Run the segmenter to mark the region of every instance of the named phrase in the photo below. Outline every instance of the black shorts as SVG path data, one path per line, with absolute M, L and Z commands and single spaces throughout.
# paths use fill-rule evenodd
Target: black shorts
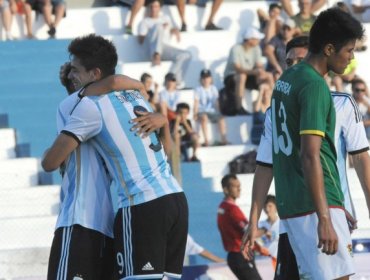
M 274 280 L 299 280 L 299 274 L 295 256 L 290 244 L 287 232 L 279 235 L 278 250 L 277 261 L 275 275 Z
M 254 260 L 250 261 L 247 261 L 240 252 L 229 252 L 227 256 L 227 263 L 232 272 L 234 273 L 239 280 L 262 280 L 261 276 L 259 274 L 255 264 Z
M 113 280 L 114 260 L 113 239 L 108 237 L 97 231 L 85 228 L 79 225 L 72 225 L 74 226 L 58 228 L 55 232 L 50 254 L 48 268 L 47 280 L 69 280 L 73 279 L 106 280 Z
M 181 278 L 183 264 L 188 230 L 188 209 L 186 197 L 183 192 L 166 195 L 145 203 L 129 207 L 120 208 L 115 219 L 114 229 L 115 243 L 116 265 L 116 279 L 121 279 L 128 276 L 133 276 L 132 279 L 136 277 L 141 280 L 144 274 L 151 278 L 161 279 L 164 274 L 176 278 Z

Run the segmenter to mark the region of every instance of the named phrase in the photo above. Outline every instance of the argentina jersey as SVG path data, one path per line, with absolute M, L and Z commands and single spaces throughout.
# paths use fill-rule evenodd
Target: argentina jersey
M 152 112 L 151 107 L 138 91 L 123 91 L 101 96 L 87 97 L 83 98 L 74 111 L 63 130 L 68 133 L 72 133 L 79 141 L 84 142 L 89 140 L 103 158 L 112 177 L 117 196 L 118 208 L 144 203 L 171 193 L 182 192 L 181 188 L 171 173 L 164 150 L 157 134 L 153 133 L 145 138 L 138 137 L 131 129 L 132 125 L 129 120 L 136 118 L 135 110 Z
M 113 238 L 113 233 L 114 213 L 110 190 L 110 178 L 106 170 L 105 165 L 101 157 L 93 147 L 89 141 L 81 144 L 69 157 L 65 163 L 61 187 L 61 209 L 57 221 L 56 228 L 70 226 L 78 224 L 86 228 L 98 231 L 109 237 Z M 57 123 L 58 133 L 62 130 L 75 107 L 81 101 L 76 92 L 63 100 L 59 106 L 57 114 Z
M 335 143 L 337 154 L 337 166 L 339 171 L 341 187 L 345 198 L 345 208 L 355 218 L 355 212 L 349 188 L 347 174 L 347 162 L 346 164 L 347 153 L 354 154 L 365 151 L 369 149 L 369 145 L 362 120 L 361 114 L 355 101 L 351 96 L 345 93 L 336 92 L 332 92 L 332 97 L 336 112 Z

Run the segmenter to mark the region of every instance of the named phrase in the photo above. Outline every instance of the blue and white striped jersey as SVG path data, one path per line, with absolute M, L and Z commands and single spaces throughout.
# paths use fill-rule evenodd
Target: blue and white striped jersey
M 332 97 L 336 112 L 335 141 L 337 156 L 337 166 L 339 171 L 341 186 L 345 200 L 345 208 L 355 218 L 355 213 L 348 184 L 346 165 L 347 153 L 352 154 L 360 153 L 369 149 L 369 145 L 360 112 L 356 103 L 352 97 L 346 93 L 332 92 Z M 266 112 L 266 116 L 264 124 L 264 130 L 257 153 L 257 161 L 259 164 L 272 166 L 272 140 L 271 111 L 269 108 Z
M 117 203 L 120 208 L 144 203 L 168 194 L 182 192 L 181 188 L 171 173 L 169 165 L 161 143 L 155 132 L 145 138 L 138 137 L 131 129 L 132 125 L 129 121 L 136 117 L 134 109 L 145 111 L 152 111 L 151 107 L 143 98 L 139 92 L 132 90 L 112 93 L 103 96 L 85 97 L 76 107 L 63 130 L 74 135 L 79 141 L 84 142 L 88 140 L 93 144 L 106 163 L 116 191 L 118 199 Z
M 66 161 L 66 165 L 61 186 L 61 209 L 57 221 L 56 228 L 69 226 L 78 224 L 86 228 L 98 231 L 113 239 L 113 233 L 114 213 L 110 189 L 111 180 L 107 171 L 103 160 L 88 140 L 79 146 L 69 157 Z M 80 100 L 76 92 L 66 98 L 60 103 L 57 114 L 57 127 L 59 132 L 63 129 L 71 113 Z

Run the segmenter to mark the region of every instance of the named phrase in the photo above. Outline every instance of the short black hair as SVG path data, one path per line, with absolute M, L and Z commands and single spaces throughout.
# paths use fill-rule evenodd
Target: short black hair
M 269 5 L 269 12 L 276 8 L 280 9 L 281 11 L 282 7 L 281 8 L 280 4 L 277 3 L 273 3 Z
M 229 187 L 229 184 L 230 180 L 236 180 L 237 178 L 237 176 L 236 175 L 231 173 L 232 174 L 228 174 L 224 176 L 221 180 L 221 184 L 223 188 Z
M 190 107 L 187 103 L 183 102 L 184 103 L 178 103 L 176 107 L 176 112 L 178 112 L 182 109 L 188 109 L 186 110 L 190 111 Z
M 115 68 L 117 64 L 118 58 L 117 52 L 115 47 L 112 42 L 100 36 L 94 34 L 90 34 L 85 36 L 76 38 L 72 41 L 68 47 L 68 50 L 71 56 L 78 58 L 87 71 L 88 71 L 94 68 L 99 68 L 102 73 L 102 77 L 106 77 L 115 73 Z
M 286 55 L 291 49 L 300 47 L 309 49 L 308 48 L 309 44 L 309 37 L 307 36 L 299 36 L 292 39 L 287 43 L 286 50 Z
M 265 205 L 266 206 L 269 202 L 270 204 L 270 202 L 275 204 L 276 206 L 276 197 L 273 195 L 267 195 L 265 202 L 264 206 Z
M 362 24 L 356 19 L 349 14 L 345 12 L 338 8 L 330 8 L 320 13 L 313 25 L 310 31 L 309 38 L 309 51 L 314 54 L 320 53 L 327 44 L 332 44 L 337 52 L 341 50 L 344 45 L 353 40 L 358 39 L 358 40 L 362 39 L 364 34 L 364 30 Z
M 140 80 L 143 84 L 148 78 L 152 78 L 152 76 L 151 75 L 147 73 L 143 73 L 140 78 Z

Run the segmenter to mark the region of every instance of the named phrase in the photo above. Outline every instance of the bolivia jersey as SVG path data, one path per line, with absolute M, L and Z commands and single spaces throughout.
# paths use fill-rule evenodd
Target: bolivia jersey
M 98 231 L 112 238 L 113 238 L 113 233 L 114 213 L 110 190 L 110 179 L 101 156 L 98 154 L 89 141 L 82 143 L 76 150 L 72 152 L 67 160 L 64 174 L 62 179 L 61 192 L 61 208 L 56 227 L 64 227 L 78 224 L 86 228 Z M 58 132 L 61 131 L 74 108 L 80 100 L 76 92 L 63 100 L 59 106 L 57 114 L 57 124 Z
M 301 145 L 300 141 L 301 135 L 309 134 L 322 137 L 320 152 L 320 159 L 323 171 L 324 185 L 327 201 L 329 206 L 343 207 L 343 194 L 340 186 L 338 170 L 336 164 L 336 154 L 334 145 L 335 111 L 329 89 L 325 81 L 319 73 L 307 63 L 303 62 L 288 69 L 275 84 L 271 105 L 271 113 L 272 127 L 274 175 L 278 211 L 281 218 L 287 218 L 306 214 L 315 211 L 310 191 L 306 186 L 300 156 Z
M 133 90 L 131 91 L 114 92 L 106 95 L 82 98 L 70 117 L 63 131 L 72 134 L 79 142 L 91 141 L 95 148 L 103 158 L 106 164 L 113 181 L 114 188 L 117 194 L 118 199 L 117 203 L 118 207 L 125 207 L 147 202 L 165 195 L 183 191 L 171 173 L 169 165 L 160 141 L 155 132 L 145 138 L 138 137 L 131 129 L 133 125 L 129 121 L 136 117 L 134 110 L 147 111 L 152 111 L 151 107 L 143 98 L 139 92 Z

